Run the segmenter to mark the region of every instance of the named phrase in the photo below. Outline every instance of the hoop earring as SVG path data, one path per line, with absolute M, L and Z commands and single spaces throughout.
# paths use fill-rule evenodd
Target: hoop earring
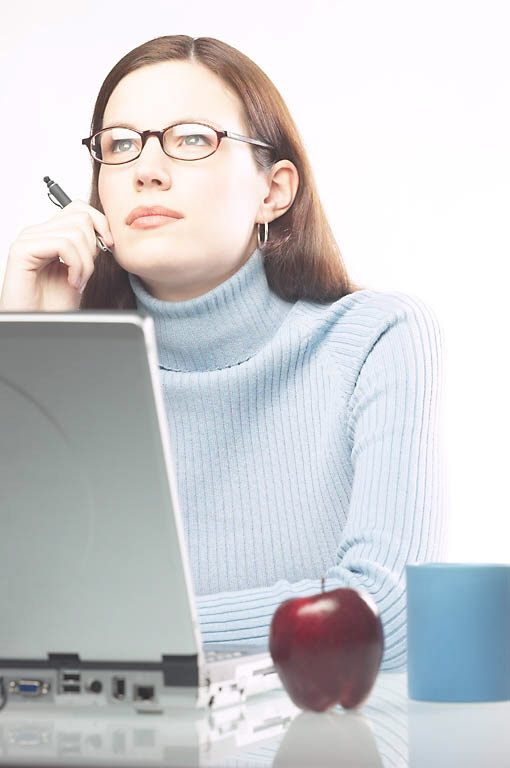
M 259 249 L 263 249 L 267 242 L 268 238 L 268 223 L 264 221 L 264 240 L 265 241 L 261 242 L 260 233 L 260 228 L 261 224 L 258 224 L 257 233 L 258 245 Z

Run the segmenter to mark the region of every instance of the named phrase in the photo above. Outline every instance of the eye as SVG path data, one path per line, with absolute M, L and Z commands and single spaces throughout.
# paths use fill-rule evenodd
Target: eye
M 214 130 L 205 125 L 194 123 L 181 123 L 171 127 L 164 135 L 165 145 L 165 152 L 180 159 L 198 159 L 206 157 L 216 149 L 217 141 L 217 135 Z
M 197 140 L 202 140 L 206 145 L 211 143 L 209 138 L 201 134 L 190 134 L 183 137 L 187 146 L 195 146 L 199 145 Z
M 131 139 L 123 138 L 125 139 L 112 140 L 112 151 L 115 152 L 119 152 L 125 151 L 120 148 L 121 146 L 126 144 L 128 145 L 132 144 L 132 140 Z M 131 148 L 129 145 L 127 149 Z

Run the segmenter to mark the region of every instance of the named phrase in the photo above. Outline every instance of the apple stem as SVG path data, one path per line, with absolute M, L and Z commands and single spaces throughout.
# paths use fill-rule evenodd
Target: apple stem
M 323 594 L 325 590 L 325 588 L 324 590 L 325 584 L 325 577 L 322 577 L 321 580 L 321 590 Z

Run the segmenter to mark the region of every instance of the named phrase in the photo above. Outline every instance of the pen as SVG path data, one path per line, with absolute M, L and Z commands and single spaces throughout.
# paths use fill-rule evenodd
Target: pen
M 47 185 L 49 191 L 48 196 L 52 202 L 62 208 L 72 202 L 68 196 L 57 183 L 52 180 L 46 175 L 43 180 Z M 96 242 L 99 248 L 103 251 L 107 251 L 112 253 L 111 249 L 107 247 L 96 232 Z M 60 257 L 59 260 L 64 263 Z M 55 198 L 56 202 L 51 198 Z

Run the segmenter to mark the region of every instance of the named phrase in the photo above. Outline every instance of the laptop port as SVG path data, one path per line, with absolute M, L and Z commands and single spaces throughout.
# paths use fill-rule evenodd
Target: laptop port
M 135 701 L 154 701 L 154 686 L 146 685 L 134 685 L 134 695 L 133 697 Z
M 100 680 L 93 680 L 87 684 L 87 691 L 93 693 L 97 694 L 101 693 L 102 689 L 102 684 Z
M 59 693 L 63 694 L 80 693 L 81 689 L 81 673 L 76 670 L 61 670 L 59 674 Z
M 125 697 L 125 679 L 123 678 L 114 677 L 112 680 L 112 697 L 118 700 L 123 700 Z
M 63 684 L 61 688 L 61 692 L 64 693 L 80 693 L 80 686 L 81 685 L 72 683 L 73 684 Z
M 37 680 L 24 680 L 12 681 L 9 684 L 9 692 L 12 693 L 30 697 L 48 694 L 50 686 L 49 682 Z
M 79 672 L 64 672 L 62 673 L 62 677 L 61 679 L 65 682 L 80 682 L 81 676 Z

